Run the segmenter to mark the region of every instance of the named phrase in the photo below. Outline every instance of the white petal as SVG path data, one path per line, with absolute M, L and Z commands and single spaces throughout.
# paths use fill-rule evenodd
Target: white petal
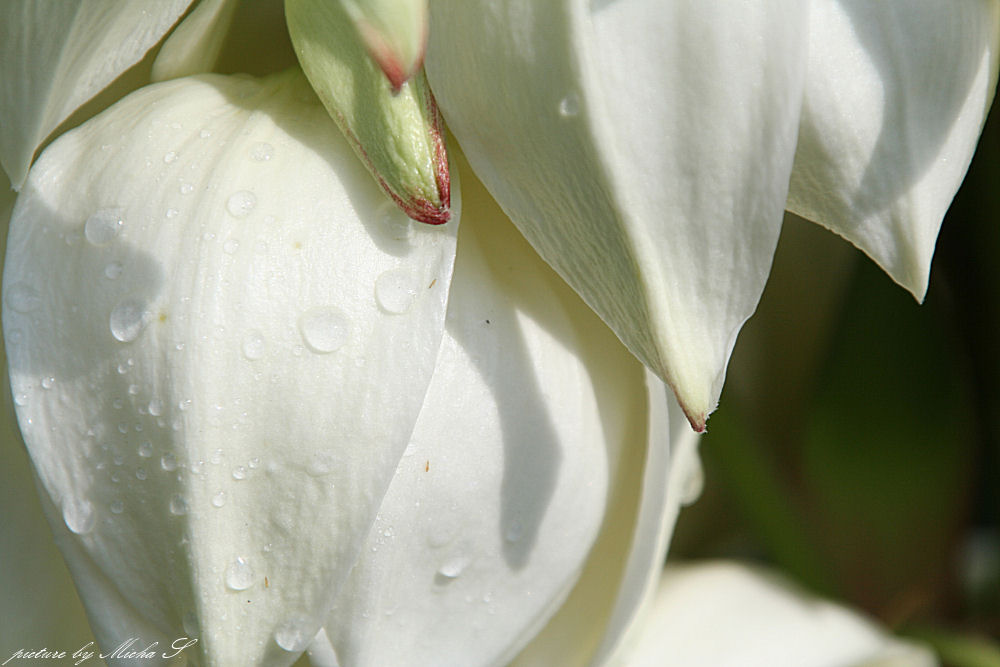
M 221 51 L 238 4 L 238 0 L 202 0 L 168 37 L 158 53 L 152 67 L 151 77 L 154 82 L 211 71 Z
M 103 645 L 115 647 L 128 627 L 140 635 L 148 626 L 168 637 L 197 635 L 208 664 L 290 663 L 315 632 L 354 561 L 417 418 L 442 336 L 456 225 L 436 229 L 412 224 L 381 196 L 297 70 L 264 80 L 215 76 L 176 80 L 141 90 L 52 145 L 33 168 L 13 216 L 5 276 L 4 323 L 21 428 L 45 492 L 75 533 L 64 547 Z
M 666 664 L 690 667 L 838 667 L 867 665 L 929 667 L 937 663 L 928 650 L 892 638 L 870 621 L 849 610 L 816 598 L 796 589 L 775 575 L 734 563 L 713 562 L 699 565 L 668 566 L 660 583 L 652 612 L 645 620 L 640 640 L 626 663 L 630 667 L 660 667 Z
M 0 161 L 14 186 L 19 189 L 25 178 L 36 147 L 70 114 L 142 58 L 147 51 L 158 42 L 184 12 L 192 0 L 159 0 L 155 2 L 122 2 L 114 0 L 89 0 L 85 2 L 65 2 L 61 0 L 6 0 L 0 4 L 0 119 Z
M 617 653 L 636 617 L 654 591 L 680 506 L 692 501 L 699 491 L 700 465 L 697 456 L 698 436 L 689 429 L 683 414 L 673 397 L 668 398 L 662 383 L 648 372 L 649 407 L 648 444 L 644 457 L 637 457 L 624 467 L 615 499 L 607 511 L 599 538 L 589 556 L 582 575 L 560 610 L 513 662 L 516 667 L 542 667 L 548 665 L 601 665 Z
M 1000 31 L 1000 3 L 995 0 L 880 2 L 861 0 L 815 0 L 810 21 L 808 75 L 799 140 L 789 194 L 788 209 L 834 230 L 863 250 L 895 280 L 921 300 L 926 291 L 932 256 L 940 223 L 968 167 L 996 87 Z
M 432 29 L 427 61 L 428 75 L 445 117 L 480 178 L 544 259 L 578 291 L 638 357 L 673 387 L 694 427 L 701 429 L 719 397 L 728 358 L 741 324 L 752 313 L 764 284 L 779 232 L 798 123 L 804 67 L 807 4 L 798 0 L 733 2 L 723 0 L 564 2 L 439 0 L 432 4 Z
M 410 443 L 347 588 L 337 602 L 325 629 L 344 665 L 503 665 L 544 624 L 573 586 L 610 506 L 633 494 L 631 470 L 642 467 L 646 446 L 646 397 L 642 368 L 569 288 L 536 255 L 469 171 L 463 175 L 464 221 L 444 340 L 433 379 Z

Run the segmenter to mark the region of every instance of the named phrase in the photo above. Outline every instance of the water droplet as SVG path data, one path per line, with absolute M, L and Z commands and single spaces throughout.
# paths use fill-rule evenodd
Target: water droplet
M 112 312 L 109 319 L 110 330 L 115 339 L 121 342 L 131 342 L 137 338 L 152 318 L 152 314 L 147 310 L 144 303 L 135 299 L 127 299 L 116 306 Z
M 147 473 L 145 469 L 140 467 L 136 469 L 135 474 L 136 478 L 141 481 L 147 479 Z
M 176 458 L 174 454 L 168 452 L 162 455 L 160 462 L 161 467 L 164 471 L 169 472 L 176 470 L 177 466 Z
M 212 134 L 210 130 L 206 129 L 202 129 L 199 133 L 199 137 L 203 139 L 209 138 Z
M 55 383 L 55 377 L 47 376 L 42 379 L 40 383 L 43 389 L 51 389 Z
M 570 93 L 559 102 L 559 113 L 564 117 L 573 117 L 579 114 L 580 104 L 579 96 L 575 93 Z
M 308 347 L 313 351 L 319 353 L 328 353 L 337 350 L 347 342 L 350 334 L 350 321 L 344 313 L 334 306 L 313 308 L 303 314 L 299 321 L 299 327 L 304 340 Z
M 249 215 L 256 205 L 256 197 L 252 192 L 243 190 L 235 193 L 228 198 L 226 205 L 227 210 L 234 218 L 243 218 Z
M 195 188 L 193 184 L 187 183 L 182 183 L 179 188 L 179 192 L 184 195 L 191 194 Z
M 89 242 L 98 246 L 106 245 L 116 238 L 124 225 L 123 212 L 122 208 L 104 208 L 97 211 L 86 220 L 84 227 L 84 235 Z
M 124 510 L 124 505 L 123 501 L 119 500 L 114 500 L 110 505 L 110 511 L 114 514 L 121 514 Z
M 194 612 L 186 612 L 182 618 L 182 628 L 188 637 L 196 637 L 199 635 L 198 630 L 198 624 L 197 617 Z
M 154 417 L 162 415 L 163 410 L 164 406 L 163 401 L 157 398 L 154 398 L 149 402 L 148 407 L 149 414 Z
M 232 471 L 232 475 L 233 479 L 238 480 L 242 480 L 246 479 L 247 475 L 247 469 L 243 466 L 236 466 Z
M 130 384 L 127 389 L 128 395 L 134 396 L 138 394 L 141 388 L 136 384 Z M 127 372 L 127 367 L 123 367 L 122 365 L 118 365 L 118 370 L 121 375 Z
M 254 469 L 258 468 L 260 464 L 260 459 L 257 457 L 253 457 L 248 463 L 249 468 Z
M 221 447 L 214 450 L 209 459 L 209 463 L 216 465 L 220 463 L 222 458 L 222 452 L 223 454 Z
M 168 208 L 165 214 L 166 218 L 171 219 L 175 218 L 181 213 L 178 209 L 170 207 L 172 208 Z
M 449 559 L 439 568 L 438 573 L 441 577 L 448 579 L 454 579 L 460 576 L 469 563 L 469 559 L 462 556 L 458 556 Z
M 123 271 L 123 265 L 119 262 L 112 262 L 105 266 L 104 273 L 105 277 L 111 280 L 114 280 L 120 277 Z
M 266 347 L 266 341 L 260 331 L 256 330 L 250 330 L 245 336 L 242 343 L 242 351 L 245 357 L 249 360 L 256 360 L 261 358 L 264 354 Z
M 178 516 L 185 515 L 188 511 L 188 505 L 184 498 L 175 494 L 171 499 L 169 505 L 169 511 L 174 515 Z
M 8 306 L 16 312 L 24 314 L 29 313 L 37 309 L 41 304 L 41 298 L 37 290 L 31 286 L 22 282 L 18 282 L 11 286 L 6 293 L 5 300 Z
M 124 435 L 128 433 L 128 426 L 124 423 L 119 423 L 117 428 L 120 433 Z
M 144 458 L 148 458 L 152 456 L 153 451 L 153 447 L 151 441 L 145 441 L 139 445 L 138 450 L 137 450 L 140 457 Z
M 227 568 L 225 574 L 225 580 L 226 586 L 232 590 L 244 590 L 250 587 L 254 584 L 254 572 L 247 560 L 242 557 L 237 557 Z
M 260 162 L 268 161 L 272 158 L 274 149 L 273 146 L 268 143 L 262 142 L 258 142 L 251 147 L 250 154 L 251 159 Z
M 418 293 L 416 280 L 411 272 L 405 269 L 397 269 L 382 273 L 375 281 L 375 297 L 378 304 L 383 310 L 391 314 L 402 314 L 409 310 Z
M 177 158 L 177 153 L 174 151 L 168 151 L 163 157 L 163 162 L 168 164 L 174 162 Z
M 239 241 L 234 239 L 229 239 L 224 242 L 223 251 L 227 254 L 231 255 L 236 253 L 239 247 Z
M 277 628 L 275 632 L 274 638 L 279 647 L 290 652 L 297 652 L 305 649 L 311 641 L 315 633 L 308 630 L 308 623 L 303 617 L 294 617 Z
M 313 477 L 319 477 L 324 476 L 332 472 L 336 463 L 336 459 L 333 453 L 328 451 L 321 451 L 314 453 L 307 467 L 307 474 Z
M 75 534 L 84 534 L 90 532 L 93 528 L 96 522 L 96 515 L 92 505 L 88 500 L 67 499 L 63 504 L 63 519 L 68 529 Z
M 221 508 L 225 504 L 226 500 L 226 496 L 225 492 L 221 491 L 214 495 L 211 501 L 212 505 L 217 508 Z
M 19 393 L 14 395 L 14 403 L 18 406 L 24 407 L 29 403 L 29 399 L 27 393 Z

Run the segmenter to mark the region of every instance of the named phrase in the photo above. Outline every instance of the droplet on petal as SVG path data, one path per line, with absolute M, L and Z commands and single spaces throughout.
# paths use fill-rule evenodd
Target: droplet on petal
M 238 557 L 228 566 L 225 575 L 225 580 L 226 586 L 232 590 L 244 590 L 252 586 L 254 582 L 254 572 L 247 560 L 242 557 Z
M 230 215 L 236 218 L 244 218 L 248 216 L 256 206 L 256 196 L 251 192 L 245 191 L 239 191 L 230 196 L 226 204 L 226 208 Z
M 93 506 L 89 501 L 71 498 L 64 501 L 62 514 L 65 524 L 70 531 L 76 534 L 86 534 L 92 530 L 96 522 L 96 516 Z
M 116 340 L 127 343 L 135 340 L 150 321 L 152 316 L 143 302 L 136 299 L 128 299 L 118 304 L 112 312 L 109 319 L 110 331 Z
M 86 220 L 84 227 L 84 236 L 91 244 L 99 246 L 106 245 L 116 238 L 124 225 L 123 212 L 121 208 L 105 208 L 97 211 Z
M 304 341 L 311 350 L 318 353 L 328 353 L 337 350 L 347 342 L 350 332 L 350 320 L 343 312 L 333 306 L 313 308 L 302 315 L 299 322 L 300 330 Z
M 187 514 L 188 510 L 188 505 L 184 498 L 175 494 L 171 499 L 169 505 L 169 509 L 172 515 L 181 516 Z
M 252 330 L 246 334 L 242 343 L 242 351 L 244 356 L 251 361 L 259 359 L 263 356 L 266 348 L 266 341 L 260 331 L 256 330 Z
M 277 628 L 274 638 L 277 645 L 286 651 L 293 652 L 304 650 L 311 640 L 314 633 L 310 633 L 308 629 L 308 622 L 304 619 L 300 617 L 294 617 Z
M 418 292 L 416 282 L 412 273 L 404 268 L 383 272 L 376 280 L 375 287 L 375 297 L 380 307 L 385 311 L 391 314 L 402 314 L 408 311 L 415 299 Z
M 437 574 L 446 579 L 454 579 L 460 576 L 469 563 L 469 558 L 462 556 L 458 556 L 448 559 L 439 569 Z

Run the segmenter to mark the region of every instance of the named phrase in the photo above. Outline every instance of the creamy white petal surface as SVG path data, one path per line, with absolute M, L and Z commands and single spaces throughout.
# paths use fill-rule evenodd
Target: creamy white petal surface
M 578 291 L 638 357 L 672 386 L 694 427 L 701 428 L 717 401 L 736 334 L 759 300 L 776 244 L 794 151 L 805 68 L 808 4 L 798 0 L 733 2 L 718 0 L 561 2 L 438 0 L 432 3 L 431 35 L 426 64 L 429 78 L 445 117 L 479 177 L 544 259 Z
M 62 0 L 6 0 L 0 4 L 0 118 L 0 162 L 15 187 L 19 189 L 25 178 L 35 150 L 48 134 L 74 111 L 142 58 L 147 51 L 162 38 L 184 12 L 192 0 L 168 0 L 124 2 L 112 0 L 88 0 L 84 2 L 66 2 Z
M 157 54 L 152 67 L 151 76 L 154 82 L 212 71 L 224 43 L 236 9 L 239 4 L 238 0 L 201 0 L 193 10 L 167 38 Z
M 667 566 L 651 611 L 644 621 L 631 654 L 619 664 L 635 667 L 757 667 L 932 667 L 938 663 L 928 649 L 892 638 L 872 622 L 847 609 L 809 595 L 772 573 L 731 562 L 713 562 L 700 564 Z
M 788 203 L 789 210 L 834 230 L 863 250 L 896 281 L 922 300 L 927 287 L 931 260 L 940 223 L 965 175 L 996 88 L 1000 21 L 1000 3 L 995 0 L 911 0 L 888 2 L 861 0 L 814 0 L 810 19 L 808 71 L 801 126 Z
M 13 214 L 4 281 L 4 325 L 19 422 L 69 563 L 104 648 L 116 646 L 127 633 L 199 636 L 207 664 L 289 664 L 314 634 L 356 557 L 414 426 L 433 368 L 443 328 L 454 248 L 455 224 L 436 229 L 413 224 L 386 204 L 297 69 L 266 80 L 213 76 L 177 80 L 144 89 L 52 144 L 34 166 Z

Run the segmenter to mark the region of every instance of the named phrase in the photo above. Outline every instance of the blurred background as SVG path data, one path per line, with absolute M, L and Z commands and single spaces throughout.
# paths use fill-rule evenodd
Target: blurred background
M 928 295 L 922 306 L 847 242 L 806 221 L 787 216 L 774 266 L 760 306 L 739 337 L 719 407 L 701 444 L 706 486 L 700 501 L 682 511 L 671 548 L 670 559 L 732 557 L 762 562 L 782 570 L 809 589 L 869 612 L 897 633 L 931 642 L 947 666 L 1000 666 L 1000 220 L 1000 115 L 995 104 L 972 167 L 944 222 L 937 245 Z

